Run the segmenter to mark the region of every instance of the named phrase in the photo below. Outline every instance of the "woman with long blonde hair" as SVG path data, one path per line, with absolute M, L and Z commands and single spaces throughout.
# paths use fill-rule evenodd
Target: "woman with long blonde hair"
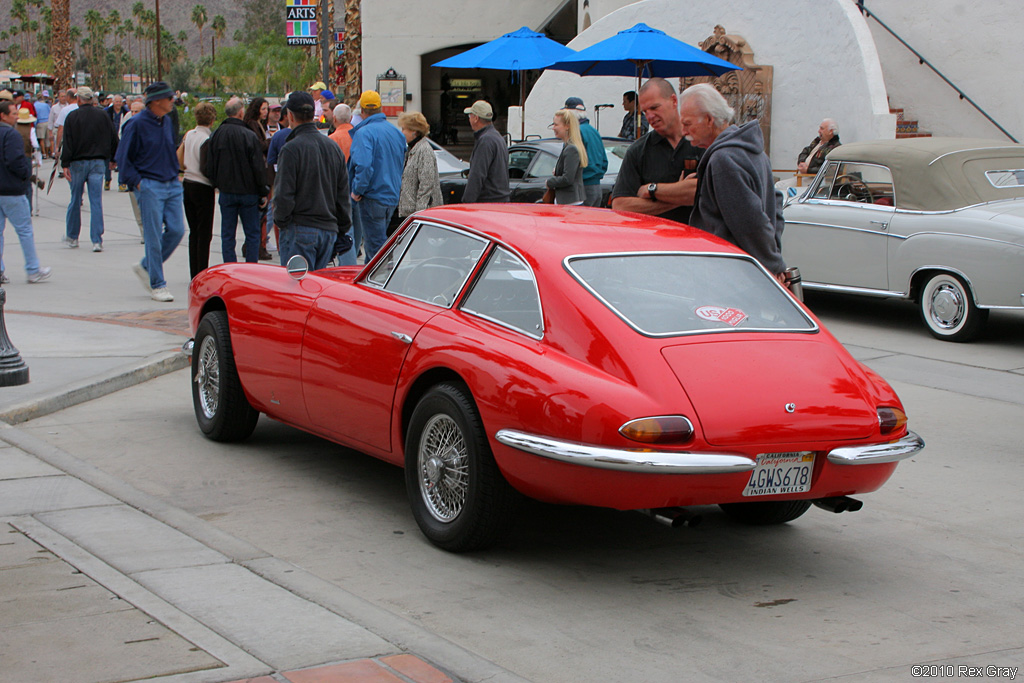
M 588 159 L 580 131 L 579 122 L 575 114 L 571 110 L 563 109 L 555 113 L 551 127 L 556 138 L 564 142 L 563 148 L 555 166 L 554 175 L 546 181 L 546 186 L 554 192 L 554 202 L 558 204 L 581 205 L 586 200 L 582 177 L 584 168 L 588 165 Z

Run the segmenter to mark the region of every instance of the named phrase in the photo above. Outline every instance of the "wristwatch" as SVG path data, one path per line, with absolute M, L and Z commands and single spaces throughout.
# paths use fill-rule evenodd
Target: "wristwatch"
M 656 192 L 658 187 L 657 183 L 652 182 L 647 187 L 651 200 L 656 200 Z

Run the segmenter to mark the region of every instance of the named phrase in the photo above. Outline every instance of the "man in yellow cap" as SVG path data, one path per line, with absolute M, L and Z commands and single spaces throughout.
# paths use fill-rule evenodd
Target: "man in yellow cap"
M 387 226 L 398 203 L 407 144 L 404 136 L 397 127 L 389 122 L 381 110 L 380 94 L 373 90 L 362 93 L 359 103 L 363 113 L 363 120 L 350 131 L 352 140 L 348 168 L 350 182 L 355 241 L 350 254 L 338 252 L 341 263 L 354 263 L 359 251 L 359 239 L 361 235 L 365 238 L 365 261 L 369 261 L 385 243 Z
M 318 81 L 310 86 L 309 90 L 314 102 L 314 121 L 320 121 L 323 115 L 323 100 L 322 92 L 328 88 L 325 83 L 321 81 Z

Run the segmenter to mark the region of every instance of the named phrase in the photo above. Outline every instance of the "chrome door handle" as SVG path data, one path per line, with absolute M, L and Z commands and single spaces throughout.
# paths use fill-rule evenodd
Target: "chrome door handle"
M 883 228 L 887 227 L 889 222 L 888 221 L 884 221 L 870 220 L 869 222 L 873 224 L 881 225 Z
M 393 337 L 407 344 L 411 344 L 413 340 L 412 336 L 396 331 L 392 331 L 391 334 Z

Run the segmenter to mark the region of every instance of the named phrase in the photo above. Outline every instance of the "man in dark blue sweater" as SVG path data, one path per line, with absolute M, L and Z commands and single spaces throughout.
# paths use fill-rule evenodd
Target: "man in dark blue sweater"
M 25 260 L 28 283 L 42 282 L 50 277 L 50 268 L 40 266 L 36 252 L 28 198 L 27 193 L 32 172 L 31 162 L 25 154 L 23 138 L 13 127 L 18 118 L 18 110 L 12 101 L 2 101 L 0 105 L 0 249 L 2 249 L 2 234 L 6 221 L 10 220 L 19 238 Z M 0 280 L 5 280 L 1 269 Z
M 179 170 L 172 122 L 168 115 L 174 107 L 174 92 L 165 82 L 157 81 L 147 87 L 144 93 L 146 108 L 130 119 L 124 128 L 116 157 L 119 170 L 119 181 L 137 194 L 142 216 L 145 244 L 145 255 L 140 264 L 136 264 L 133 269 L 155 301 L 168 302 L 174 301 L 164 277 L 163 266 L 180 242 L 184 234 L 183 215 L 183 189 L 178 177 Z

